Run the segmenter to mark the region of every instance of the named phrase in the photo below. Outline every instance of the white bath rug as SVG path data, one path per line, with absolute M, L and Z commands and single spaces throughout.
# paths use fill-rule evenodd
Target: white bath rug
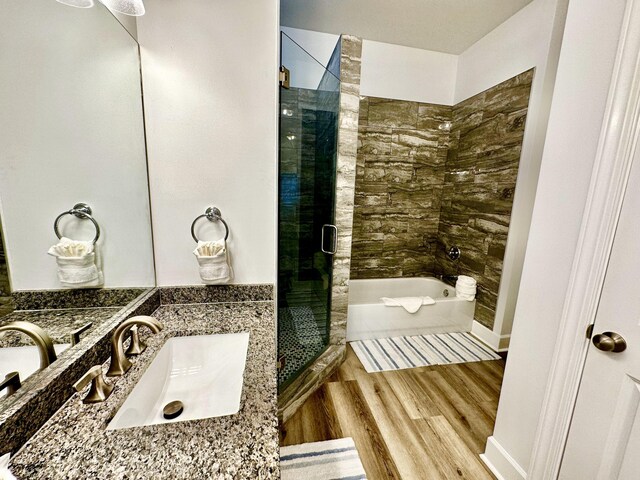
M 407 336 L 349 342 L 368 373 L 393 370 L 397 370 L 425 366 L 472 362 L 499 359 L 498 355 L 466 332 L 425 335 Z
M 340 439 L 291 446 L 281 447 L 280 458 L 281 480 L 340 480 L 366 480 L 366 475 L 352 438 L 344 438 Z

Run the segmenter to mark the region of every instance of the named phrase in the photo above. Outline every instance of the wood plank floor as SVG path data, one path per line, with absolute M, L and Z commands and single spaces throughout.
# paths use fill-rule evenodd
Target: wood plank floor
M 462 479 L 481 480 L 494 478 L 477 455 L 484 451 L 487 437 L 492 434 L 504 368 L 504 360 L 428 367 L 368 374 L 349 345 L 347 359 L 337 372 L 318 390 L 311 396 L 291 419 L 281 426 L 281 446 L 349 437 L 354 440 L 369 480 L 403 479 L 408 480 L 441 480 Z

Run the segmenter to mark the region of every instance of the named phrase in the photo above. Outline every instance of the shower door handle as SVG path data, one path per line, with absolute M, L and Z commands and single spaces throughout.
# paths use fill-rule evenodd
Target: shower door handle
M 322 226 L 321 239 L 321 251 L 327 254 L 334 255 L 337 250 L 338 230 L 336 226 L 331 224 L 325 224 Z M 333 230 L 333 234 L 331 250 L 327 250 L 324 245 L 325 239 L 325 230 L 327 227 Z

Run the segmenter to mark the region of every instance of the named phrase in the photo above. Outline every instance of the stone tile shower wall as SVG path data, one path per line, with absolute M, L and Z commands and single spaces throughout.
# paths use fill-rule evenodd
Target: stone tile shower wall
M 447 131 L 440 128 L 442 124 L 451 120 L 452 107 L 447 106 L 370 97 L 361 97 L 360 112 L 353 235 L 351 276 L 356 279 L 424 276 L 433 274 L 435 263 L 435 252 L 449 135 Z
M 492 329 L 521 149 L 533 70 L 529 70 L 452 107 L 361 96 L 351 271 L 351 278 L 386 278 L 449 274 L 467 274 L 477 279 L 479 284 L 475 319 Z M 453 263 L 444 252 L 453 244 L 462 249 L 462 259 Z M 453 122 L 450 133 L 438 128 L 447 121 Z
M 458 273 L 472 276 L 478 280 L 478 289 L 475 319 L 488 328 L 493 328 L 496 306 L 521 151 L 530 92 L 534 70 L 529 70 L 454 106 L 449 152 L 447 158 L 439 228 L 439 238 L 444 245 L 457 245 L 463 251 L 458 265 L 453 264 L 444 254 L 444 249 L 438 249 L 436 259 L 440 271 L 446 273 Z
M 303 188 L 313 180 L 313 169 L 304 169 L 303 166 L 314 162 L 316 145 L 316 125 L 317 92 L 313 90 L 294 88 L 281 91 L 281 105 L 292 112 L 292 116 L 284 118 L 280 133 L 280 163 L 281 187 L 288 195 L 282 203 L 279 212 L 281 224 L 285 227 L 281 229 L 281 236 L 279 257 L 281 274 L 280 282 L 293 276 L 294 272 L 310 270 L 312 266 L 310 261 L 306 260 L 308 264 L 300 265 L 305 259 L 300 252 L 301 245 L 310 244 L 312 229 L 300 225 L 300 219 L 305 213 L 305 209 L 313 207 L 313 197 L 309 188 Z M 310 173 L 304 178 L 300 178 L 301 174 Z M 290 184 L 284 184 L 290 179 Z M 287 201 L 290 195 L 292 201 Z
M 354 200 L 356 176 L 357 150 L 362 39 L 351 35 L 342 35 L 339 42 L 340 88 L 340 102 L 338 124 L 338 152 L 336 166 L 335 211 L 335 221 L 338 231 L 337 251 L 333 258 L 330 339 L 331 345 L 344 345 L 346 341 L 346 330 L 348 303 L 348 284 L 350 276 L 354 207 Z M 331 61 L 328 70 L 333 70 Z

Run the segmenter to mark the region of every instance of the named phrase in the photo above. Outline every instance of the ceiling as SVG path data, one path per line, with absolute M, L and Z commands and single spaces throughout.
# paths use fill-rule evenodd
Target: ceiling
M 336 34 L 348 33 L 365 39 L 455 54 L 459 54 L 532 1 L 533 0 L 281 0 L 281 25 L 289 27 Z

